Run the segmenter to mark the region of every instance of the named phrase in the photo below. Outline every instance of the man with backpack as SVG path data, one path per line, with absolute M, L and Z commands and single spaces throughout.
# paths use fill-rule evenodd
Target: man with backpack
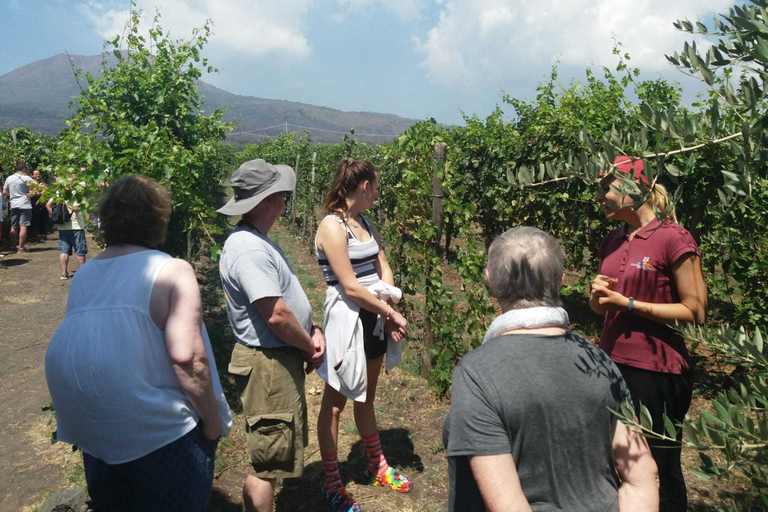
M 61 276 L 61 280 L 69 279 L 68 266 L 69 259 L 73 251 L 81 267 L 86 262 L 87 246 L 85 232 L 85 224 L 77 203 L 71 205 L 60 199 L 51 198 L 47 203 L 46 207 L 51 217 L 52 222 L 57 225 L 59 235 Z

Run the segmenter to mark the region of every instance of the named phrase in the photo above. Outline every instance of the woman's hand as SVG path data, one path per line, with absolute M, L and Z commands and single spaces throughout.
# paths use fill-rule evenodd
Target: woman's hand
M 592 309 L 599 314 L 603 314 L 608 311 L 613 311 L 610 306 L 606 307 L 602 305 L 606 302 L 601 299 L 607 298 L 611 294 L 615 294 L 621 297 L 621 295 L 613 291 L 613 287 L 618 283 L 618 279 L 600 274 L 598 274 L 593 281 L 590 291 L 590 297 L 589 302 Z M 613 300 L 618 299 L 618 297 L 612 297 Z
M 625 311 L 629 302 L 628 298 L 621 294 L 612 290 L 606 286 L 598 284 L 598 285 L 593 284 L 594 294 L 600 307 L 605 311 Z
M 384 331 L 386 335 L 390 337 L 396 342 L 401 342 L 405 337 L 407 333 L 406 327 L 407 325 L 407 320 L 399 313 L 395 310 L 391 309 L 384 326 Z

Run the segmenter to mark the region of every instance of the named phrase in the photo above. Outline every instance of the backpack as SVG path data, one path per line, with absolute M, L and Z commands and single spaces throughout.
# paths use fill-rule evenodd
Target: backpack
M 51 221 L 55 224 L 61 225 L 68 223 L 71 219 L 71 214 L 70 210 L 66 206 L 64 202 L 58 204 L 53 207 L 51 217 Z

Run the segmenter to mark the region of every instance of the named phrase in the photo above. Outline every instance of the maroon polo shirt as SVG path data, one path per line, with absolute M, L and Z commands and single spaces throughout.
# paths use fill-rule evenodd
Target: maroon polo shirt
M 691 253 L 701 256 L 697 245 L 688 231 L 672 221 L 655 219 L 637 232 L 630 242 L 626 225 L 611 232 L 604 240 L 599 249 L 599 256 L 602 262 L 601 274 L 619 279 L 613 290 L 637 301 L 656 303 L 679 303 L 680 299 L 673 276 L 673 267 L 680 258 Z M 688 352 L 683 338 L 665 324 L 653 321 L 625 311 L 606 313 L 599 347 L 607 352 L 614 362 L 652 371 L 677 374 L 690 367 Z

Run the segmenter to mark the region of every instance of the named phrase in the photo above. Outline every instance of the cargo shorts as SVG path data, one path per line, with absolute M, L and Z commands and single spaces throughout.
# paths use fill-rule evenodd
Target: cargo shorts
M 228 369 L 233 376 L 240 396 L 246 421 L 246 434 L 252 468 L 258 478 L 290 478 L 302 476 L 304 467 L 304 450 L 308 444 L 307 408 L 304 386 L 305 377 L 303 356 L 300 351 L 292 347 L 265 349 L 235 343 Z

